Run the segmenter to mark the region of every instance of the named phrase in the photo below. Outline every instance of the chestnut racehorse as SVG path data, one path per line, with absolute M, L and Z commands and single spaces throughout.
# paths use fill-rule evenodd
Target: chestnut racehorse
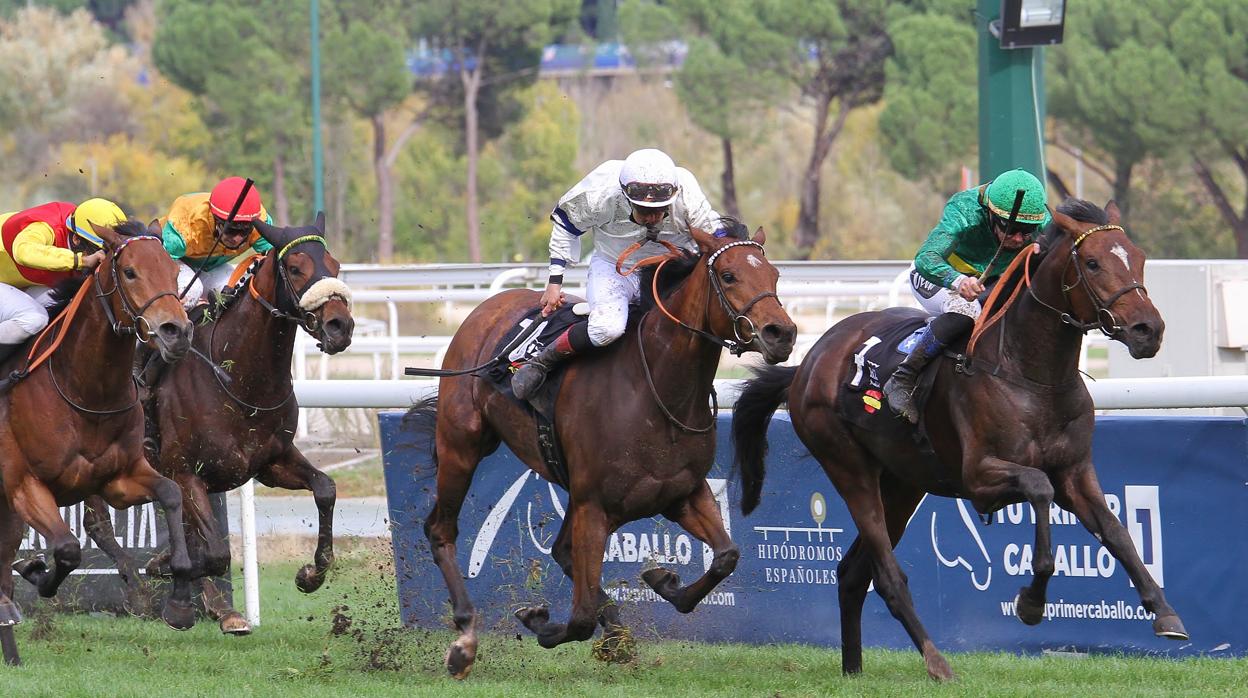
M 1123 343 L 1137 360 L 1157 354 L 1165 325 L 1143 287 L 1145 256 L 1120 227 L 1118 209 L 1112 202 L 1104 209 L 1074 199 L 1059 207 L 1037 253 L 1002 282 L 1002 292 L 1020 290 L 1012 304 L 993 303 L 985 314 L 1005 308 L 997 323 L 985 326 L 969 362 L 942 359 L 923 415 L 934 455 L 926 453 L 911 439 L 896 439 L 863 429 L 840 418 L 838 400 L 855 352 L 870 338 L 915 312 L 897 309 L 853 315 L 828 330 L 797 367 L 767 367 L 748 383 L 734 407 L 733 437 L 743 489 L 742 508 L 747 515 L 758 503 L 763 482 L 767 426 L 776 408 L 787 402 L 794 430 L 823 468 L 846 503 L 859 535 L 838 567 L 843 672 L 851 674 L 862 670 L 861 612 L 871 582 L 922 653 L 930 677 L 948 680 L 954 674 L 920 622 L 893 550 L 924 493 L 967 499 L 985 516 L 1013 503 L 1029 502 L 1036 512 L 1034 580 L 1020 591 L 1016 606 L 1019 619 L 1032 626 L 1042 620 L 1048 582 L 1054 571 L 1048 513 L 1053 502 L 1076 515 L 1091 533 L 1122 563 L 1147 610 L 1157 615 L 1152 627 L 1159 637 L 1187 639 L 1184 626 L 1143 564 L 1124 526 L 1108 509 L 1092 463 L 1093 402 L 1077 370 L 1083 333 L 1094 328 Z
M 189 349 L 193 328 L 177 297 L 177 267 L 156 235 L 146 234 L 143 224 L 129 220 L 113 228 L 96 228 L 107 254 L 104 261 L 79 286 L 70 304 L 26 350 L 4 362 L 11 386 L 0 396 L 0 475 L 5 495 L 0 504 L 0 640 L 4 641 L 6 662 L 19 662 L 11 626 L 21 619 L 13 600 L 12 567 L 35 586 L 42 597 L 51 597 L 81 559 L 81 544 L 61 516 L 58 507 L 75 504 L 95 494 L 117 509 L 155 500 L 165 509 L 168 526 L 174 587 L 161 615 L 172 628 L 187 629 L 195 622 L 190 600 L 190 563 L 182 527 L 182 497 L 175 483 L 156 472 L 143 452 L 143 418 L 130 370 L 136 336 L 171 362 L 180 359 Z M 28 523 L 52 548 L 52 561 L 39 557 L 12 564 Z
M 713 548 L 714 559 L 704 576 L 685 587 L 673 572 L 656 567 L 642 574 L 645 582 L 682 612 L 688 612 L 734 569 L 740 553 L 725 531 L 718 507 L 705 478 L 713 461 L 715 415 L 708 407 L 722 348 L 759 352 L 772 364 L 788 358 L 797 330 L 775 295 L 778 272 L 763 256 L 764 233 L 760 228 L 750 240 L 747 228 L 734 222 L 726 238 L 693 231 L 700 252 L 649 272 L 659 290 L 618 341 L 571 361 L 554 406 L 569 477 L 569 509 L 551 553 L 573 584 L 573 608 L 568 623 L 551 623 L 546 607 L 528 607 L 515 613 L 546 648 L 591 637 L 600 622 L 608 639 L 621 637 L 618 609 L 602 589 L 601 572 L 607 536 L 627 522 L 662 514 Z M 458 679 L 466 676 L 477 656 L 477 619 L 456 554 L 459 513 L 479 462 L 505 442 L 521 461 L 548 481 L 557 482 L 540 455 L 535 418 L 525 407 L 480 376 L 442 377 L 437 398 L 413 408 L 408 416 L 434 435 L 437 499 L 424 525 L 432 553 L 450 592 L 454 622 L 460 634 L 446 654 L 447 670 Z M 539 304 L 538 292 L 511 289 L 486 300 L 467 317 L 452 339 L 443 365 L 469 367 L 489 362 L 506 333 Z M 651 290 L 651 281 L 643 274 L 642 289 Z

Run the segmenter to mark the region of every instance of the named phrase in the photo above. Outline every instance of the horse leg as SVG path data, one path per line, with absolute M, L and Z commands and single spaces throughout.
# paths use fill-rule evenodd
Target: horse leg
M 194 584 L 202 601 L 204 609 L 208 616 L 219 623 L 219 628 L 223 634 L 238 636 L 249 635 L 252 631 L 252 627 L 243 615 L 233 608 L 227 599 L 224 592 L 220 589 L 214 577 L 203 577 L 195 580 Z
M 0 653 L 5 664 L 15 666 L 20 664 L 20 658 L 14 632 L 14 626 L 22 621 L 21 613 L 13 600 L 14 584 L 12 565 L 25 530 L 24 522 L 9 506 L 4 497 L 0 495 Z
M 170 627 L 181 630 L 188 629 L 194 625 L 195 615 L 190 596 L 192 566 L 188 551 L 187 535 L 183 525 L 183 494 L 177 483 L 162 476 L 153 469 L 144 457 L 140 456 L 128 473 L 115 479 L 107 485 L 103 493 L 104 499 L 115 508 L 120 509 L 153 500 L 158 501 L 165 512 L 168 530 L 170 551 L 168 559 L 173 579 L 172 589 L 162 610 L 161 617 Z
M 987 456 L 965 470 L 972 474 L 967 484 L 971 501 L 981 513 L 986 513 L 1003 501 L 1013 501 L 1020 496 L 1030 503 L 1036 515 L 1035 544 L 1033 562 L 1033 579 L 1031 584 L 1020 589 L 1016 602 L 1016 614 L 1026 625 L 1036 625 L 1043 619 L 1048 583 L 1055 571 L 1055 559 L 1052 551 L 1050 532 L 1050 510 L 1054 497 L 1054 488 L 1047 475 L 1040 470 Z
M 312 491 L 317 508 L 319 521 L 317 546 L 314 556 L 314 563 L 303 566 L 296 575 L 296 585 L 301 592 L 310 593 L 320 588 L 327 572 L 334 562 L 333 543 L 333 515 L 336 499 L 336 485 L 331 478 L 311 465 L 296 447 L 292 444 L 282 455 L 259 471 L 257 479 L 267 486 L 293 490 L 300 489 Z
M 178 473 L 176 480 L 182 494 L 185 514 L 184 527 L 191 566 L 190 576 L 201 593 L 204 606 L 210 617 L 218 621 L 222 634 L 247 635 L 253 630 L 242 614 L 224 604 L 224 598 L 217 589 L 216 585 L 208 580 L 213 577 L 222 577 L 229 571 L 230 553 L 228 543 L 221 534 L 206 485 L 200 477 L 187 473 Z
M 88 534 L 98 548 L 107 554 L 116 564 L 119 576 L 126 587 L 125 607 L 128 612 L 138 617 L 150 617 L 152 613 L 151 605 L 152 595 L 149 585 L 144 582 L 134 559 L 121 548 L 116 539 L 115 529 L 107 512 L 106 503 L 96 494 L 84 500 L 84 526 Z
M 525 626 L 536 634 L 540 645 L 548 649 L 570 641 L 582 641 L 592 637 L 598 618 L 601 589 L 601 574 L 607 533 L 610 529 L 604 512 L 596 505 L 584 505 L 573 502 L 565 526 L 571 525 L 573 601 L 571 615 L 567 624 L 550 623 L 548 609 L 544 606 L 522 608 L 514 614 Z
M 63 519 L 53 495 L 42 482 L 33 477 L 26 477 L 17 487 L 12 500 L 15 512 L 48 541 L 52 549 L 53 562 L 50 569 L 42 556 L 19 561 L 13 567 L 24 578 L 36 587 L 40 596 L 47 598 L 54 596 L 59 586 L 72 570 L 77 568 L 81 561 L 81 546 Z
M 937 681 L 955 678 L 952 670 L 929 636 L 918 617 L 908 587 L 908 580 L 895 557 L 878 473 L 866 465 L 859 454 L 846 449 L 837 454 L 837 462 L 820 455 L 819 460 L 845 502 L 859 532 L 857 544 L 862 546 L 873 563 L 872 577 L 891 614 L 901 623 L 922 655 L 929 676 Z M 861 664 L 861 638 L 856 648 L 842 647 L 843 668 Z
M 713 553 L 712 564 L 702 576 L 686 587 L 682 588 L 678 574 L 659 566 L 641 573 L 645 583 L 682 613 L 688 613 L 695 609 L 698 603 L 720 582 L 733 572 L 739 559 L 739 551 L 724 528 L 718 502 L 714 497 L 707 482 L 703 479 L 694 494 L 663 515 L 681 526 L 699 540 L 711 546 Z
M 478 642 L 476 632 L 476 612 L 466 588 L 463 574 L 457 561 L 456 542 L 458 534 L 458 516 L 480 458 L 477 448 L 470 441 L 474 434 L 468 434 L 468 441 L 454 448 L 439 443 L 437 451 L 437 491 L 434 505 L 424 524 L 424 530 L 430 545 L 432 557 L 442 574 L 450 596 L 453 621 L 460 635 L 448 649 L 444 659 L 448 672 L 455 678 L 462 679 L 468 675 L 475 661 Z
M 1190 638 L 1179 616 L 1166 600 L 1163 592 L 1144 566 L 1138 552 L 1125 527 L 1106 505 L 1103 491 L 1092 467 L 1089 463 L 1065 473 L 1060 477 L 1055 495 L 1060 506 L 1074 513 L 1084 525 L 1123 565 L 1139 593 L 1143 606 L 1156 616 L 1153 625 L 1155 634 L 1160 637 L 1185 641 Z
M 631 661 L 636 657 L 629 630 L 620 620 L 620 607 L 601 587 L 598 596 L 598 623 L 603 629 L 600 652 L 596 646 L 594 654 L 595 658 L 614 663 Z M 568 578 L 573 581 L 571 526 L 565 520 L 559 530 L 551 552 L 552 557 L 559 565 Z
M 843 674 L 859 674 L 862 670 L 862 644 L 861 623 L 862 611 L 872 577 L 871 558 L 859 535 L 850 547 L 837 569 L 839 603 L 841 618 L 842 653 Z M 905 530 L 908 522 L 924 493 L 892 477 L 886 472 L 881 475 L 881 497 L 885 507 L 886 523 L 891 544 L 894 549 Z

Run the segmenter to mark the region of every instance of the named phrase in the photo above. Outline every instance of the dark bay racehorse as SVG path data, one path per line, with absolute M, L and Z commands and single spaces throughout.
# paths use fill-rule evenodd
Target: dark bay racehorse
M 1014 503 L 1029 502 L 1036 512 L 1034 580 L 1018 594 L 1017 611 L 1022 622 L 1034 625 L 1042 620 L 1047 584 L 1054 571 L 1048 512 L 1052 501 L 1077 515 L 1090 532 L 1124 565 L 1147 610 L 1155 614 L 1154 631 L 1160 637 L 1187 639 L 1183 624 L 1143 565 L 1126 529 L 1108 509 L 1091 460 L 1094 406 L 1077 370 L 1083 332 L 1097 328 L 1126 345 L 1134 359 L 1152 357 L 1160 347 L 1164 323 L 1142 286 L 1145 257 L 1118 225 L 1119 211 L 1112 201 L 1104 211 L 1084 201 L 1069 201 L 1061 206 L 1041 243 L 1042 251 L 1028 264 L 1029 284 L 1019 273 L 1001 284 L 1025 284 L 1015 303 L 980 338 L 967 374 L 956 371 L 954 361 L 942 360 L 924 415 L 934 455 L 924 455 L 911 439 L 891 439 L 846 423 L 839 415 L 837 400 L 855 351 L 898 319 L 899 309 L 854 315 L 828 330 L 798 367 L 765 368 L 746 386 L 734 408 L 733 436 L 743 489 L 742 508 L 747 515 L 758 503 L 763 482 L 767 424 L 780 404 L 787 402 L 794 429 L 846 502 L 860 534 L 838 567 L 844 673 L 862 671 L 861 611 L 872 579 L 893 616 L 899 619 L 924 658 L 930 677 L 948 679 L 954 674 L 919 621 L 893 550 L 924 493 L 968 499 L 982 515 Z
M 186 503 L 186 529 L 194 578 L 222 575 L 227 571 L 231 554 L 213 514 L 208 494 L 233 490 L 253 478 L 270 487 L 312 490 L 319 513 L 318 541 L 313 563 L 300 568 L 295 580 L 300 591 L 313 592 L 321 586 L 333 561 L 332 532 L 335 486 L 331 478 L 312 466 L 293 443 L 298 421 L 298 404 L 293 395 L 291 364 L 296 334 L 301 328 L 316 338 L 322 351 L 334 355 L 350 346 L 354 324 L 349 308 L 350 290 L 337 277 L 340 263 L 326 250 L 323 213 L 311 227 L 280 228 L 257 223 L 258 230 L 274 246 L 240 282 L 241 288 L 233 302 L 199 327 L 193 348 L 209 360 L 194 357 L 169 368 L 156 387 L 155 417 L 159 435 L 157 469 L 178 483 Z M 144 594 L 135 564 L 116 544 L 109 519 L 98 506 L 90 506 L 86 522 L 92 539 L 118 562 L 134 598 Z M 246 634 L 252 629 L 243 616 L 229 606 L 210 579 L 202 580 L 205 608 L 225 633 Z
M 619 637 L 618 609 L 601 588 L 601 572 L 607 536 L 625 523 L 661 513 L 713 548 L 714 560 L 706 575 L 686 587 L 671 571 L 653 568 L 642 575 L 648 586 L 686 613 L 735 568 L 739 552 L 725 531 L 717 504 L 705 479 L 714 456 L 714 415 L 707 408 L 723 345 L 759 352 L 772 364 L 786 359 L 793 347 L 797 330 L 774 294 L 779 273 L 763 256 L 764 234 L 760 228 L 751 240 L 745 227 L 735 223 L 731 236 L 720 238 L 694 231 L 700 253 L 657 270 L 659 295 L 670 317 L 651 306 L 616 343 L 571 362 L 556 402 L 556 417 L 570 478 L 568 511 L 551 553 L 573 584 L 573 606 L 569 623 L 551 623 L 546 607 L 527 607 L 516 614 L 546 648 L 591 637 L 599 621 L 609 636 Z M 425 525 L 432 553 L 450 591 L 454 622 L 460 634 L 448 651 L 445 661 L 450 674 L 462 679 L 470 671 L 477 652 L 477 617 L 455 554 L 459 513 L 479 462 L 504 442 L 532 471 L 555 483 L 539 452 L 535 420 L 526 408 L 492 387 L 486 379 L 465 375 L 441 378 L 438 399 L 414 407 L 410 415 L 434 434 L 438 497 Z M 456 331 L 443 365 L 470 367 L 488 362 L 505 334 L 538 305 L 539 294 L 529 289 L 502 292 L 479 305 Z M 643 275 L 642 289 L 653 287 Z
M 157 499 L 165 511 L 170 532 L 171 566 L 176 582 L 161 617 L 174 628 L 187 629 L 195 622 L 190 602 L 190 563 L 182 530 L 182 498 L 175 484 L 152 469 L 143 452 L 143 417 L 129 368 L 137 337 L 171 362 L 180 359 L 189 349 L 193 328 L 177 297 L 177 268 L 163 248 L 160 238 L 146 233 L 143 224 L 131 221 L 112 228 L 95 228 L 104 242 L 105 260 L 78 288 L 71 303 L 31 345 L 4 363 L 4 374 L 16 381 L 0 397 L 0 477 L 5 495 L 0 504 L 0 639 L 4 641 L 6 662 L 18 663 L 11 625 L 21 620 L 12 599 L 13 587 L 12 566 L 45 597 L 53 597 L 62 581 L 81 561 L 81 545 L 61 516 L 58 507 L 75 504 L 94 494 L 118 509 Z M 52 548 L 51 564 L 40 557 L 12 564 L 28 523 Z

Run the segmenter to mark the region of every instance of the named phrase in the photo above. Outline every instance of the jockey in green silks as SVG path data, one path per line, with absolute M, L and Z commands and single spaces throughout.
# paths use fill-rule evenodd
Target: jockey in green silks
M 985 289 L 984 282 L 999 276 L 1017 255 L 1050 221 L 1044 186 L 1033 174 L 1016 168 L 1001 174 L 989 183 L 954 194 L 946 204 L 941 219 L 918 250 L 909 275 L 913 295 L 925 311 L 936 317 L 924 327 L 914 347 L 882 389 L 893 411 L 917 424 L 919 415 L 912 396 L 922 367 L 971 329 L 982 308 L 979 298 Z M 1010 219 L 1019 191 L 1022 198 L 1012 225 Z

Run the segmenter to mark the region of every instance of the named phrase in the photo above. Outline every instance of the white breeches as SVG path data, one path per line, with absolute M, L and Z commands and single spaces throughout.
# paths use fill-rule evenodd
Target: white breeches
M 951 289 L 945 288 L 932 283 L 918 273 L 912 264 L 909 273 L 910 285 L 914 298 L 927 313 L 934 316 L 948 312 L 952 312 L 975 318 L 979 316 L 981 309 L 979 301 L 968 301 Z
M 588 335 L 594 346 L 604 346 L 613 342 L 623 335 L 627 325 L 629 304 L 640 299 L 640 279 L 638 275 L 625 277 L 617 274 L 613 260 L 607 260 L 596 253 L 590 258 L 587 285 L 587 297 L 590 307 L 588 323 Z
M 218 292 L 225 286 L 234 270 L 234 266 L 228 262 L 211 270 L 205 271 L 201 274 L 182 299 L 183 306 L 188 309 L 194 307 L 205 294 L 205 289 Z M 178 288 L 179 293 L 195 277 L 196 269 L 193 264 L 179 263 Z
M 44 286 L 33 286 L 23 289 L 6 284 L 0 283 L 0 344 L 9 345 L 20 344 L 46 327 L 49 321 L 47 306 L 51 305 L 51 289 Z

